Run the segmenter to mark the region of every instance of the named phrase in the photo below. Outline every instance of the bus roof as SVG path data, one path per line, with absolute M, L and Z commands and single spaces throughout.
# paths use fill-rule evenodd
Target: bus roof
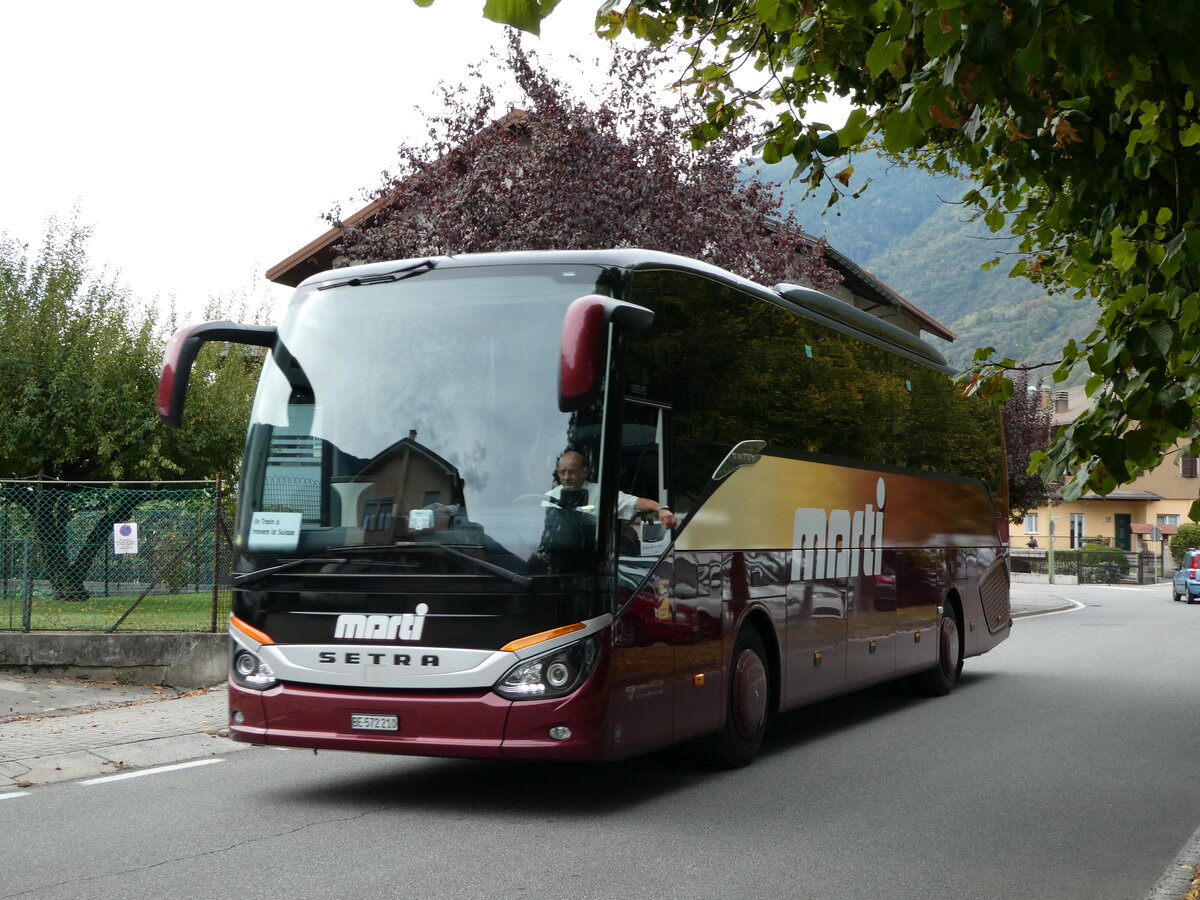
M 589 265 L 628 271 L 643 269 L 670 269 L 692 272 L 727 284 L 908 358 L 949 374 L 954 372 L 940 352 L 923 340 L 880 318 L 815 289 L 784 283 L 769 288 L 708 263 L 674 254 L 637 248 L 618 248 L 599 250 L 518 251 L 426 257 L 362 264 L 325 271 L 306 278 L 298 287 L 312 287 L 359 279 L 368 280 L 399 271 L 420 268 L 453 269 L 505 265 Z

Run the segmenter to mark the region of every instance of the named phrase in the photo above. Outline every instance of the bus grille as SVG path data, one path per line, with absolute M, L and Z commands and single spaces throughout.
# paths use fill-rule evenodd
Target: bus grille
M 1011 617 L 1009 601 L 1009 575 L 1007 566 L 1000 562 L 989 569 L 981 579 L 979 591 L 989 633 L 995 633 L 1008 625 Z

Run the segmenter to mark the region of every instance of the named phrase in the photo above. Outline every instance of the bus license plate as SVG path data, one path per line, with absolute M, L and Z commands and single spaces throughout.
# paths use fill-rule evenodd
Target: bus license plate
M 351 729 L 362 731 L 399 731 L 398 715 L 351 714 Z

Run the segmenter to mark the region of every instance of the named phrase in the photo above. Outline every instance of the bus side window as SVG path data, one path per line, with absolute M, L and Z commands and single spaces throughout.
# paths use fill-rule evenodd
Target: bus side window
M 627 400 L 623 420 L 619 480 L 618 486 L 621 491 L 654 500 L 662 504 L 666 504 L 663 452 L 667 410 L 661 407 Z
M 669 505 L 666 488 L 666 461 L 664 455 L 669 410 L 661 406 L 626 399 L 623 417 L 618 480 L 618 491 L 641 498 L 651 499 L 661 505 Z M 658 558 L 668 547 L 671 535 L 658 521 L 645 521 L 639 515 L 635 521 L 621 523 L 621 556 Z

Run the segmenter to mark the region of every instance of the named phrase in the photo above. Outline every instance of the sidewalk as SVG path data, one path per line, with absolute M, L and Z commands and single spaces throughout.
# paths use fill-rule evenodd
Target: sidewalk
M 121 770 L 168 764 L 247 748 L 223 737 L 227 713 L 227 690 L 225 685 L 180 692 L 170 688 L 132 687 L 66 678 L 52 678 L 34 675 L 0 675 L 0 792 L 41 784 L 116 773 Z
M 1010 604 L 1011 614 L 1014 619 L 1053 612 L 1063 611 L 1075 608 L 1076 604 L 1062 596 L 1053 584 L 1023 583 L 1012 583 L 1010 587 Z

